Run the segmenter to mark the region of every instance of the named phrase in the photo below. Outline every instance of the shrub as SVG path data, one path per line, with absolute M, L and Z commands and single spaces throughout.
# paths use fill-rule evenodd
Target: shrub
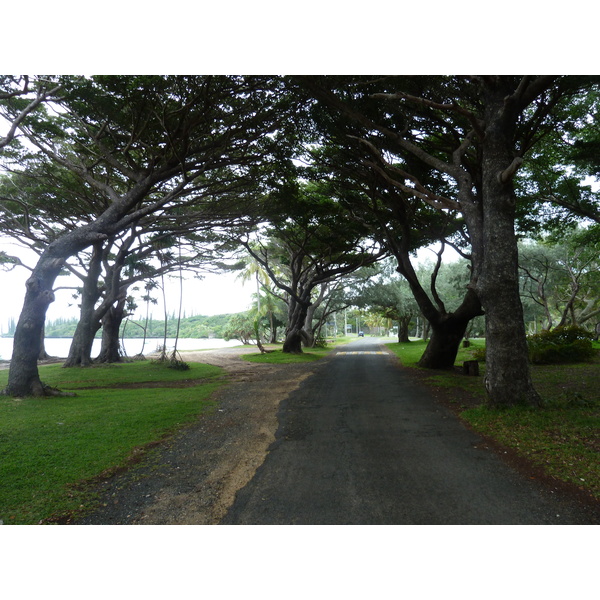
M 476 360 L 480 362 L 485 362 L 486 358 L 486 348 L 485 346 L 483 347 L 476 347 L 472 349 L 470 353 L 471 353 L 472 360 Z
M 248 313 L 240 313 L 231 316 L 223 332 L 223 337 L 225 340 L 236 339 L 241 341 L 245 345 L 249 344 L 254 335 L 254 322 Z
M 529 336 L 528 341 L 529 353 L 531 362 L 537 364 L 548 364 L 578 362 L 590 360 L 597 353 L 592 344 L 593 336 L 583 328 L 571 326 L 569 327 L 558 327 L 552 330 Z
M 321 335 L 320 335 L 315 338 L 314 345 L 315 348 L 326 348 L 327 346 L 327 339 Z

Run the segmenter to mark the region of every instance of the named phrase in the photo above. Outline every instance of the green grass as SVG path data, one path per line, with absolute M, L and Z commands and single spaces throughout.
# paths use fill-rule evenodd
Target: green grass
M 556 407 L 540 409 L 530 409 L 518 407 L 500 411 L 490 409 L 484 406 L 467 410 L 462 413 L 462 417 L 476 430 L 491 437 L 506 446 L 512 448 L 553 477 L 576 485 L 592 494 L 596 499 L 600 500 L 600 440 L 598 435 L 600 426 L 600 411 L 597 404 L 595 408 L 572 407 L 556 405 Z
M 397 355 L 403 365 L 419 370 L 424 377 L 425 383 L 445 388 L 459 387 L 472 394 L 484 400 L 485 394 L 482 382 L 485 371 L 485 363 L 480 363 L 480 377 L 464 377 L 451 372 L 441 371 L 434 371 L 418 367 L 417 363 L 425 350 L 427 342 L 420 340 L 416 340 L 409 343 L 390 343 L 385 345 Z M 456 366 L 462 367 L 463 360 L 472 360 L 472 353 L 478 348 L 482 348 L 485 344 L 484 340 L 471 340 L 471 346 L 467 348 L 460 348 L 455 362 Z
M 173 382 L 209 378 L 221 375 L 223 370 L 215 366 L 190 363 L 190 369 L 185 371 L 178 371 L 158 362 L 146 361 L 136 361 L 138 362 L 100 365 L 83 368 L 78 367 L 66 369 L 59 365 L 49 365 L 40 369 L 41 379 L 47 384 L 65 391 L 81 389 L 87 387 L 105 387 L 115 385 L 138 383 Z M 7 371 L 0 371 L 0 386 L 6 385 Z
M 312 362 L 320 359 L 327 355 L 331 350 L 340 345 L 346 344 L 356 338 L 343 337 L 327 343 L 325 348 L 312 348 L 309 350 L 305 350 L 300 354 L 294 354 L 284 353 L 274 345 L 268 345 L 265 347 L 271 351 L 265 354 L 260 353 L 243 355 L 242 358 L 250 362 L 270 364 L 287 364 Z
M 574 484 L 600 500 L 600 386 L 600 358 L 592 362 L 563 365 L 531 365 L 532 379 L 544 402 L 544 408 L 538 409 L 520 407 L 498 410 L 488 408 L 485 403 L 485 393 L 482 380 L 485 373 L 485 363 L 480 363 L 480 377 L 469 377 L 451 371 L 435 373 L 420 368 L 420 374 L 431 373 L 423 379 L 425 384 L 444 388 L 451 394 L 453 389 L 467 390 L 475 399 L 474 406 L 463 411 L 459 405 L 454 408 L 473 429 L 512 449 L 557 479 Z M 405 366 L 418 369 L 416 364 L 425 348 L 425 342 L 417 341 L 406 344 L 388 344 Z M 460 367 L 463 361 L 471 359 L 473 349 L 484 345 L 484 340 L 474 340 L 470 348 L 460 350 L 455 364 Z M 596 342 L 594 346 L 600 350 L 600 344 Z
M 213 409 L 214 403 L 208 398 L 222 382 L 222 370 L 213 366 L 193 364 L 188 371 L 178 371 L 147 362 L 89 368 L 63 369 L 56 365 L 39 368 L 42 380 L 65 391 L 77 391 L 75 397 L 22 398 L 0 397 L 0 519 L 6 524 L 33 524 L 45 519 L 93 508 L 96 499 L 91 490 L 84 482 L 123 465 L 142 447 L 160 439 L 194 420 L 200 413 Z M 144 387 L 145 382 L 169 382 L 175 386 L 179 380 L 180 387 Z M 141 384 L 131 389 L 107 388 L 119 384 Z M 0 371 L 0 388 L 6 385 L 7 371 Z M 202 380 L 202 384 L 185 387 L 184 380 Z
M 304 352 L 301 354 L 294 354 L 284 353 L 280 350 L 275 350 L 266 354 L 255 354 L 243 355 L 243 359 L 250 362 L 268 364 L 281 364 L 302 363 L 311 362 L 320 359 L 325 353 L 312 352 Z

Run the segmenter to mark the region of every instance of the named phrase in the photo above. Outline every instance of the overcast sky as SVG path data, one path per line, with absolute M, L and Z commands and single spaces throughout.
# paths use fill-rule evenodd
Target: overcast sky
M 256 290 L 251 282 L 243 283 L 236 279 L 237 275 L 232 273 L 218 275 L 208 274 L 201 280 L 188 279 L 184 281 L 184 309 L 187 316 L 194 314 L 208 316 L 219 314 L 243 312 L 252 305 L 252 293 Z M 19 319 L 25 292 L 25 284 L 30 272 L 24 268 L 16 268 L 9 272 L 0 270 L 0 288 L 3 292 L 0 296 L 0 333 L 6 332 L 10 318 Z M 47 313 L 47 320 L 54 320 L 61 318 L 79 317 L 79 311 L 72 297 L 73 292 L 69 290 L 56 290 L 56 300 L 50 306 Z M 177 313 L 179 305 L 179 282 L 171 279 L 167 287 L 167 309 L 169 314 Z M 154 318 L 161 318 L 163 314 L 162 296 L 158 290 L 154 294 L 160 302 L 150 307 Z M 15 252 L 15 247 L 0 238 L 0 249 L 8 253 Z M 65 278 L 58 278 L 55 287 L 65 285 Z M 138 310 L 140 314 L 146 314 L 140 300 Z M 78 286 L 79 280 L 74 278 L 70 285 Z M 30 262 L 28 266 L 34 266 L 35 262 Z

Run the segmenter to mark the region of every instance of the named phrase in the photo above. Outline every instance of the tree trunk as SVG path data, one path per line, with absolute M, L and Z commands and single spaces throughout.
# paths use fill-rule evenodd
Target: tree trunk
M 303 330 L 306 320 L 308 310 L 310 305 L 310 301 L 299 301 L 291 297 L 289 301 L 288 318 L 288 322 L 285 334 L 285 339 L 282 350 L 285 353 L 299 354 L 302 353 L 302 343 L 306 338 L 306 334 Z M 308 297 L 311 297 L 309 292 Z
M 410 342 L 409 335 L 409 328 L 411 317 L 406 317 L 398 319 L 398 343 L 406 343 Z
M 270 337 L 270 343 L 274 345 L 277 341 L 277 327 L 274 323 L 274 320 L 271 315 Z
M 408 282 L 414 297 L 422 313 L 423 319 L 423 339 L 427 339 L 430 329 L 433 332 L 425 351 L 418 363 L 422 368 L 441 369 L 453 368 L 460 344 L 470 320 L 477 316 L 483 314 L 480 301 L 472 287 L 468 287 L 461 304 L 454 312 L 447 312 L 438 297 L 437 305 L 433 303 L 421 285 L 412 266 L 408 250 L 404 247 L 395 252 L 398 263 L 397 271 L 403 275 Z
M 42 329 L 40 339 L 40 351 L 38 356 L 38 360 L 42 361 L 51 358 L 51 356 L 46 352 L 45 345 L 45 327 L 42 327 Z
M 83 367 L 89 366 L 93 363 L 91 355 L 93 344 L 96 335 L 102 324 L 95 318 L 94 311 L 86 315 L 78 322 L 69 351 L 67 359 L 62 367 L 68 368 L 78 366 Z
M 441 314 L 424 322 L 430 326 L 432 334 L 425 351 L 418 363 L 420 367 L 436 369 L 453 369 L 460 345 L 469 324 L 473 318 L 482 314 L 481 304 L 475 292 L 469 287 L 460 306 L 452 313 Z
M 284 353 L 299 354 L 303 353 L 302 346 L 303 337 L 301 329 L 291 329 L 286 332 L 286 336 L 283 345 L 282 350 Z
M 306 311 L 306 316 L 304 320 L 303 331 L 302 335 L 304 346 L 310 348 L 314 347 L 315 343 L 315 333 L 312 326 L 314 318 L 314 313 L 317 307 L 317 304 L 311 304 Z
M 47 256 L 40 259 L 30 278 L 26 281 L 26 292 L 23 306 L 15 332 L 14 337 L 13 352 L 9 369 L 8 384 L 4 393 L 13 396 L 39 396 L 48 394 L 48 388 L 41 382 L 37 366 L 41 348 L 41 339 L 48 307 L 55 299 L 52 287 L 62 265 L 62 260 Z
M 426 340 L 428 340 L 430 337 L 431 326 L 428 320 L 424 319 L 423 321 L 421 339 Z
M 424 353 L 417 363 L 420 367 L 434 369 L 449 369 L 453 368 L 455 363 L 457 354 L 466 329 L 471 318 L 457 317 L 453 314 L 449 314 L 439 323 L 431 324 L 431 328 L 432 334 Z
M 122 358 L 119 335 L 120 327 L 124 317 L 126 299 L 122 299 L 115 305 L 110 307 L 106 312 L 102 320 L 102 344 L 100 353 L 95 362 L 102 363 L 114 363 L 121 362 Z
M 505 406 L 521 404 L 538 406 L 541 402 L 531 380 L 523 310 L 519 292 L 518 259 L 517 243 L 514 228 L 516 199 L 513 188 L 512 175 L 506 175 L 508 167 L 513 163 L 513 135 L 517 117 L 506 100 L 509 91 L 501 84 L 486 86 L 486 128 L 482 154 L 483 192 L 483 230 L 484 248 L 483 267 L 477 283 L 477 291 L 486 315 L 486 367 L 485 384 L 490 406 Z
M 88 366 L 92 363 L 91 355 L 94 338 L 101 326 L 100 321 L 101 316 L 95 314 L 95 306 L 101 294 L 98 285 L 102 264 L 102 250 L 103 244 L 100 242 L 94 245 L 87 273 L 83 285 L 81 296 L 80 318 L 74 333 L 68 356 L 63 367 Z

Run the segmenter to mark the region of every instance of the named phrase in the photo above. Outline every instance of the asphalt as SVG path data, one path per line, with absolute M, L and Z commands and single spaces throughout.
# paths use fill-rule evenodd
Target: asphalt
M 419 524 L 591 524 L 599 521 L 573 499 L 515 471 L 448 410 L 440 404 L 399 366 L 397 359 L 376 342 L 364 338 L 342 348 L 324 361 L 280 406 L 278 431 L 264 461 L 252 478 L 237 494 L 235 500 L 222 520 L 221 524 L 394 524 L 398 525 Z

